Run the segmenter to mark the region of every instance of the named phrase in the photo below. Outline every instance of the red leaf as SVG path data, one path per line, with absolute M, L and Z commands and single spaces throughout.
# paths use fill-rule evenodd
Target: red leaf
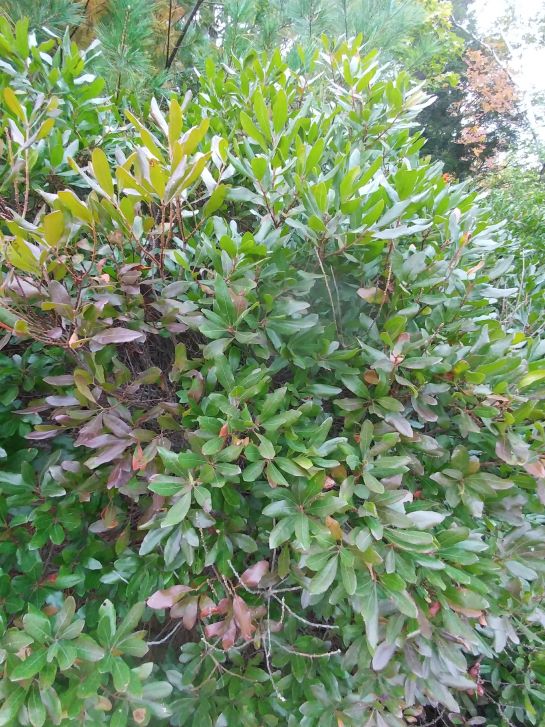
M 535 477 L 541 478 L 545 478 L 545 462 L 539 459 L 538 461 L 527 463 L 524 466 L 527 472 Z
M 187 630 L 191 630 L 196 624 L 198 612 L 198 598 L 195 596 L 185 599 L 181 602 L 174 605 L 169 613 L 172 618 L 182 618 L 183 624 Z
M 124 452 L 125 449 L 132 443 L 131 440 L 118 440 L 118 442 L 107 447 L 99 452 L 96 456 L 92 457 L 85 462 L 85 465 L 90 469 L 94 469 L 102 464 L 109 462 L 115 459 Z
M 394 414 L 389 414 L 384 417 L 385 421 L 395 428 L 399 433 L 406 437 L 412 438 L 414 435 L 412 428 L 410 424 L 404 417 L 399 414 L 393 413 Z
M 132 467 L 133 471 L 143 470 L 147 467 L 147 462 L 140 444 L 138 444 L 134 452 L 132 459 Z
M 328 476 L 326 476 L 323 488 L 325 490 L 329 490 L 335 487 L 336 483 L 334 479 Z
M 206 618 L 212 615 L 226 614 L 229 608 L 230 604 L 230 600 L 225 598 L 223 599 L 216 605 L 209 599 L 205 597 L 207 600 L 201 599 L 200 612 L 201 618 Z
M 64 396 L 59 395 L 46 397 L 45 401 L 51 406 L 56 407 L 71 406 L 78 405 L 79 401 L 76 397 L 68 395 Z
M 188 586 L 182 585 L 176 585 L 166 589 L 157 591 L 150 596 L 147 600 L 147 605 L 154 610 L 158 610 L 172 607 L 183 595 L 193 590 L 193 589 Z
M 236 627 L 235 622 L 233 618 L 231 618 L 228 623 L 223 636 L 222 641 L 222 645 L 225 651 L 226 650 L 230 649 L 234 644 L 236 637 Z
M 252 635 L 255 630 L 255 626 L 251 623 L 251 613 L 250 609 L 244 600 L 239 596 L 234 596 L 233 601 L 233 613 L 240 631 L 242 638 L 247 641 L 252 640 Z
M 269 569 L 269 564 L 267 560 L 263 560 L 258 562 L 243 572 L 241 579 L 242 583 L 248 587 L 256 587 L 268 571 Z
M 63 431 L 62 427 L 51 427 L 41 430 L 37 430 L 29 433 L 25 435 L 25 439 L 37 441 L 49 439 L 55 437 L 58 433 Z
M 214 623 L 206 625 L 205 630 L 204 628 L 206 638 L 212 638 L 221 636 L 225 630 L 225 621 L 219 621 Z
M 106 329 L 91 338 L 91 342 L 104 346 L 109 344 L 120 343 L 125 343 L 140 339 L 142 340 L 146 337 L 142 331 L 136 331 L 120 327 Z
M 126 457 L 115 465 L 108 478 L 107 485 L 107 489 L 119 488 L 126 484 L 130 480 L 132 473 L 130 459 Z

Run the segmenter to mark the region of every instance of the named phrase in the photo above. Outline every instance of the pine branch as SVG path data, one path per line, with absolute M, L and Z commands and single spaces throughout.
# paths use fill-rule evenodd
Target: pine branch
M 171 67 L 187 33 L 188 32 L 192 22 L 204 0 L 197 0 L 185 23 L 183 28 L 170 54 L 167 59 L 165 67 L 167 70 Z
M 81 22 L 80 24 L 74 27 L 70 33 L 70 38 L 72 38 L 83 25 L 85 23 L 87 16 L 87 12 L 90 4 L 90 0 L 86 0 L 85 7 L 84 5 L 83 12 Z

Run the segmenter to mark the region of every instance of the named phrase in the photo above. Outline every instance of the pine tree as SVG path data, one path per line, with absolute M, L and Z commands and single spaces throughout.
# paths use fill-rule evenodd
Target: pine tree
M 141 92 L 154 85 L 159 73 L 158 64 L 154 56 L 157 39 L 154 27 L 157 5 L 154 0 L 108 0 L 107 6 L 96 27 L 96 36 L 100 40 L 102 51 L 98 64 L 99 70 L 107 80 L 110 90 L 118 99 L 122 89 L 129 92 Z
M 417 0 L 351 0 L 349 14 L 352 19 L 352 32 L 361 33 L 365 42 L 370 46 L 379 48 L 390 55 L 403 55 L 411 45 L 415 31 L 425 25 L 426 15 L 424 8 Z
M 74 0 L 0 0 L 0 14 L 4 15 L 13 23 L 25 17 L 29 18 L 29 27 L 42 37 L 45 29 L 58 35 L 62 35 L 67 27 L 77 28 L 83 19 L 84 7 L 81 3 Z

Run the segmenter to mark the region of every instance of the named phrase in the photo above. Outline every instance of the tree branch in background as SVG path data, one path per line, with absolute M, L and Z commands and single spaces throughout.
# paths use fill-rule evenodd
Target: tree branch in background
M 183 28 L 170 54 L 167 58 L 165 67 L 167 70 L 171 67 L 189 29 L 193 20 L 204 0 L 197 0 L 183 27 Z
M 167 37 L 166 52 L 166 61 L 167 63 L 170 51 L 170 38 L 171 34 L 172 16 L 172 0 L 169 0 L 168 23 Z
M 86 0 L 86 1 L 85 5 L 83 9 L 81 23 L 73 28 L 71 32 L 70 33 L 70 38 L 74 38 L 73 37 L 77 32 L 77 31 L 81 29 L 85 23 L 87 18 L 87 11 L 89 7 L 90 1 L 91 0 Z

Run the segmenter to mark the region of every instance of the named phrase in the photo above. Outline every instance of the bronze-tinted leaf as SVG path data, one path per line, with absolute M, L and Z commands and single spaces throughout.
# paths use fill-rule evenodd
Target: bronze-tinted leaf
M 269 570 L 269 563 L 266 559 L 258 562 L 244 571 L 241 576 L 241 580 L 247 587 L 257 587 L 262 579 Z
M 158 610 L 172 607 L 183 595 L 192 591 L 193 589 L 187 585 L 178 584 L 162 590 L 157 591 L 148 598 L 146 602 L 149 607 L 155 610 Z

